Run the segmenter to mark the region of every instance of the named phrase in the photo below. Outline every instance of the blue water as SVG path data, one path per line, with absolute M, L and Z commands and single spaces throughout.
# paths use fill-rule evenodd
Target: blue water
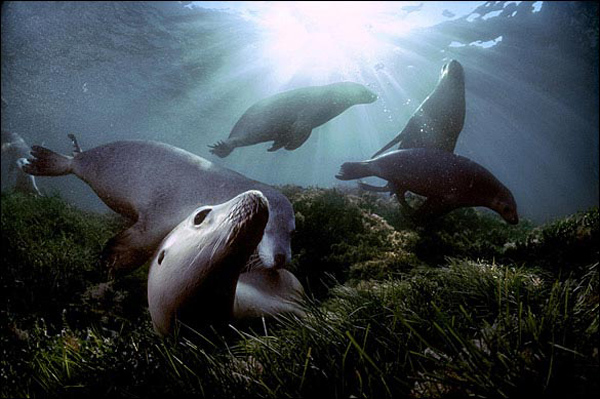
M 465 69 L 467 114 L 455 151 L 485 166 L 513 191 L 521 216 L 541 222 L 598 204 L 598 4 L 579 2 L 395 2 L 362 4 L 362 9 L 338 3 L 323 5 L 321 9 L 306 9 L 304 5 L 239 2 L 152 2 L 62 3 L 4 2 L 2 10 L 2 96 L 7 104 L 2 110 L 2 128 L 19 133 L 29 144 L 41 144 L 60 152 L 71 152 L 67 133 L 75 133 L 84 150 L 118 139 L 150 139 L 168 142 L 265 183 L 329 187 L 336 185 L 354 186 L 357 182 L 341 182 L 334 177 L 342 163 L 367 159 L 403 128 L 412 113 L 435 87 L 441 66 L 450 59 L 459 60 Z M 235 122 L 254 102 L 277 93 L 300 87 L 350 80 L 362 84 L 380 95 L 373 104 L 355 106 L 314 131 L 308 141 L 296 151 L 266 152 L 271 143 L 239 148 L 224 160 L 209 153 L 208 145 L 227 138 Z M 57 178 L 37 178 L 40 189 L 48 193 L 56 191 L 81 208 L 107 210 L 86 184 L 70 176 Z M 3 188 L 7 182 L 3 165 Z

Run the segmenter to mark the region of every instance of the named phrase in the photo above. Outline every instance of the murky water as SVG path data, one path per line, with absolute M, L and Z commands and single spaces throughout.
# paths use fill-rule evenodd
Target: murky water
M 466 118 L 455 151 L 485 166 L 514 193 L 521 216 L 540 222 L 582 210 L 598 203 L 598 5 L 581 2 L 375 2 L 307 4 L 303 3 L 201 2 L 4 2 L 2 12 L 2 129 L 19 133 L 29 145 L 40 144 L 65 154 L 71 151 L 67 133 L 75 133 L 84 150 L 116 140 L 143 139 L 162 141 L 182 148 L 265 183 L 310 186 L 356 185 L 334 179 L 342 163 L 367 159 L 402 130 L 414 111 L 435 87 L 443 64 L 454 58 L 464 66 L 466 95 Z M 238 148 L 224 159 L 211 154 L 208 146 L 226 138 L 240 117 L 253 104 L 272 95 L 297 88 L 334 83 L 344 81 L 360 83 L 380 96 L 374 103 L 356 105 L 316 129 L 299 149 L 268 152 L 272 142 Z M 39 188 L 46 193 L 57 192 L 83 208 L 107 210 L 88 186 L 73 176 L 37 179 Z M 2 185 L 9 185 L 3 163 Z

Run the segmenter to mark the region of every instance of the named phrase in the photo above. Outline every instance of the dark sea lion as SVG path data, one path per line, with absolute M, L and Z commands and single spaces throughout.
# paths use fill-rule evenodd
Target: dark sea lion
M 236 289 L 240 273 L 261 239 L 269 217 L 268 199 L 260 192 L 251 189 L 220 205 L 204 206 L 197 209 L 170 232 L 161 243 L 151 264 L 148 277 L 148 299 L 149 309 L 155 330 L 162 336 L 172 334 L 176 321 L 182 322 L 187 326 L 196 329 L 205 325 L 226 323 L 233 318 Z
M 300 147 L 309 137 L 313 129 L 325 123 L 339 115 L 353 105 L 371 103 L 377 99 L 377 95 L 362 85 L 351 82 L 342 82 L 321 86 L 305 87 L 284 92 L 264 99 L 251 106 L 242 116 L 234 126 L 228 139 L 211 146 L 211 153 L 223 158 L 230 154 L 236 147 L 248 146 L 264 142 L 275 141 L 269 151 L 275 151 L 283 147 L 287 150 L 294 150 Z
M 343 164 L 336 178 L 343 180 L 349 180 L 372 176 L 376 176 L 388 181 L 388 189 L 395 193 L 402 208 L 407 211 L 412 211 L 404 199 L 404 194 L 408 191 L 428 198 L 414 215 L 421 219 L 431 219 L 447 213 L 457 208 L 483 206 L 495 211 L 507 222 L 511 224 L 518 223 L 517 207 L 512 194 L 494 175 L 482 166 L 466 158 L 438 149 L 418 149 L 396 150 L 373 159 L 361 162 L 348 162 Z
M 421 148 L 430 148 L 442 150 L 453 153 L 458 137 L 464 125 L 465 113 L 465 94 L 464 73 L 462 65 L 457 60 L 452 60 L 442 67 L 438 83 L 433 91 L 421 104 L 413 114 L 404 128 L 395 138 L 374 154 L 372 159 L 383 153 L 399 143 L 398 149 Z
M 7 162 L 8 168 L 8 175 L 11 179 L 13 174 L 15 179 L 14 190 L 20 192 L 28 194 L 41 195 L 35 181 L 34 177 L 26 173 L 21 169 L 26 162 L 24 158 L 27 158 L 30 154 L 31 149 L 26 143 L 22 137 L 16 133 L 5 131 L 1 131 L 1 152 L 3 157 L 3 161 Z
M 116 212 L 130 219 L 134 225 L 107 242 L 102 261 L 113 271 L 129 271 L 142 265 L 153 253 L 164 237 L 196 208 L 203 204 L 220 204 L 247 190 L 259 190 L 268 198 L 270 206 L 270 216 L 262 239 L 256 251 L 265 267 L 281 267 L 291 260 L 290 236 L 295 227 L 294 212 L 288 199 L 272 187 L 247 178 L 233 171 L 216 165 L 205 159 L 176 147 L 158 141 L 116 141 L 83 152 L 77 145 L 72 157 L 58 154 L 43 147 L 35 146 L 31 150 L 32 159 L 22 168 L 28 173 L 35 175 L 54 176 L 74 174 L 88 184 L 97 194 L 103 202 Z

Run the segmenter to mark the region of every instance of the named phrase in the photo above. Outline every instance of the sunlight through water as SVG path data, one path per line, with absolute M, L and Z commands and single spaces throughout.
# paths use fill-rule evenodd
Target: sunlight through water
M 408 38 L 414 29 L 430 26 L 449 19 L 448 15 L 459 17 L 471 11 L 484 2 L 426 2 L 386 2 L 368 1 L 346 2 L 325 1 L 321 2 L 300 1 L 296 2 L 193 2 L 196 6 L 238 13 L 255 24 L 262 37 L 258 46 L 263 61 L 272 66 L 274 76 L 282 85 L 298 75 L 312 78 L 314 84 L 328 81 L 332 74 L 341 75 L 347 79 L 354 78 L 366 66 L 381 68 L 381 58 L 387 55 L 404 51 L 398 45 L 398 38 Z

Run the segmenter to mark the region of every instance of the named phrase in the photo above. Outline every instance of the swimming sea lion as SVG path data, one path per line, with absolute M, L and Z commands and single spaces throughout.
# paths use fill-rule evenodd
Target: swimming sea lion
M 240 274 L 237 286 L 234 307 L 233 318 L 238 319 L 243 319 L 274 315 L 282 313 L 290 313 L 302 317 L 305 313 L 300 304 L 304 295 L 304 289 L 296 277 L 289 270 L 259 267 Z
M 267 151 L 275 151 L 283 147 L 287 150 L 294 150 L 300 147 L 309 137 L 313 129 L 327 122 L 340 114 L 353 105 L 371 103 L 377 99 L 377 95 L 362 85 L 351 82 L 342 82 L 321 86 L 305 87 L 284 92 L 264 99 L 254 104 L 245 112 L 232 129 L 228 139 L 211 146 L 210 152 L 222 158 L 230 154 L 237 147 L 248 146 L 263 142 L 274 141 L 273 145 Z
M 343 180 L 349 180 L 372 176 L 376 176 L 388 181 L 388 189 L 395 193 L 402 209 L 412 211 L 404 199 L 405 192 L 409 191 L 428 198 L 414 215 L 420 218 L 434 218 L 461 207 L 484 206 L 497 212 L 507 222 L 511 224 L 518 223 L 517 207 L 512 194 L 494 175 L 482 166 L 466 158 L 438 149 L 419 148 L 393 151 L 373 159 L 361 162 L 348 162 L 343 164 L 336 178 Z
M 265 267 L 280 267 L 291 260 L 290 236 L 295 227 L 294 212 L 288 199 L 272 187 L 247 178 L 238 173 L 216 165 L 205 159 L 176 147 L 156 141 L 117 141 L 85 151 L 74 152 L 73 156 L 65 156 L 38 146 L 32 147 L 30 163 L 23 167 L 26 172 L 35 175 L 55 176 L 73 173 L 88 184 L 109 207 L 134 222 L 132 226 L 109 241 L 104 250 L 103 261 L 112 270 L 130 271 L 140 266 L 149 258 L 165 236 L 195 209 L 201 204 L 220 204 L 243 192 L 254 189 L 259 190 L 268 198 L 270 206 L 270 217 L 257 251 Z
M 203 206 L 197 209 L 167 235 L 159 247 L 151 264 L 148 277 L 148 299 L 149 309 L 155 330 L 161 335 L 170 335 L 173 331 L 176 321 L 180 321 L 189 327 L 196 328 L 200 326 L 226 322 L 232 318 L 237 284 L 240 273 L 261 239 L 269 216 L 268 200 L 258 191 L 251 189 L 220 205 Z
M 372 158 L 376 157 L 399 143 L 398 149 L 419 148 L 430 148 L 443 150 L 452 153 L 464 124 L 465 114 L 465 94 L 464 73 L 462 65 L 457 60 L 451 60 L 442 67 L 438 83 L 433 91 L 421 104 L 413 114 L 404 128 L 395 138 L 374 154 Z
M 3 158 L 6 157 L 8 164 L 8 168 L 9 176 L 14 173 L 15 179 L 14 190 L 28 194 L 41 195 L 41 194 L 36 184 L 34 177 L 26 173 L 22 169 L 23 165 L 27 162 L 23 159 L 29 156 L 31 149 L 25 142 L 21 136 L 16 133 L 5 131 L 1 131 L 1 150 Z

